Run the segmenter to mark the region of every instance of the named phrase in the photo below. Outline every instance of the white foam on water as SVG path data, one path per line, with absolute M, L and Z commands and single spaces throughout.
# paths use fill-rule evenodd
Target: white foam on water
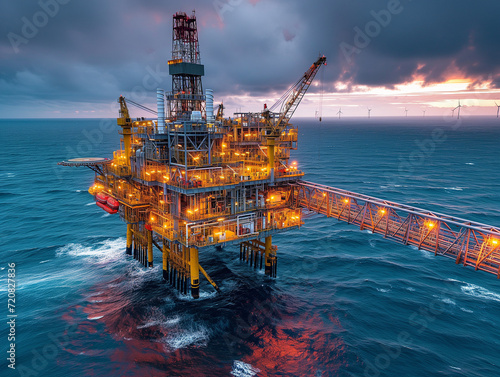
M 443 189 L 447 190 L 458 191 L 463 191 L 463 188 L 459 187 L 446 187 Z
M 467 313 L 473 313 L 474 311 L 472 310 L 461 307 L 460 306 L 460 310 L 461 310 Z
M 90 317 L 90 316 L 86 319 L 91 320 L 97 320 L 102 318 L 105 316 L 100 316 Z
M 457 303 L 453 300 L 449 298 L 442 298 L 441 301 L 447 304 L 455 306 L 456 304 Z
M 455 370 L 463 370 L 461 368 L 452 366 L 450 364 L 450 368 L 454 369 Z
M 49 262 L 51 260 L 45 260 L 43 261 L 38 262 L 41 264 Z
M 180 322 L 181 318 L 178 316 L 171 317 L 165 318 L 165 317 L 162 313 L 157 310 L 156 310 L 152 313 L 151 317 L 147 319 L 143 325 L 141 325 L 137 326 L 137 330 L 138 329 L 148 328 L 153 326 L 172 327 Z
M 68 256 L 82 258 L 88 262 L 94 262 L 100 264 L 107 264 L 107 263 L 119 260 L 124 260 L 123 256 L 125 247 L 125 241 L 122 237 L 117 239 L 110 239 L 100 242 L 93 246 L 86 246 L 79 244 L 71 243 L 56 250 L 56 257 L 66 257 Z
M 82 192 L 82 190 L 76 190 L 77 193 Z
M 422 256 L 428 259 L 431 259 L 435 256 L 432 253 L 426 250 L 422 249 L 418 250 L 421 252 Z M 419 249 L 415 247 L 417 250 Z
M 86 204 L 84 205 L 87 206 L 95 205 L 95 202 L 91 202 Z
M 473 163 L 464 163 L 467 165 L 476 165 Z
M 416 290 L 416 289 L 411 287 L 407 287 L 406 289 L 411 292 L 415 292 Z
M 101 218 L 105 218 L 111 215 L 109 214 L 111 213 L 106 213 L 102 215 Z
M 260 369 L 256 368 L 249 364 L 241 361 L 235 360 L 233 363 L 233 368 L 231 372 L 230 371 L 231 375 L 238 377 L 252 377 L 256 375 L 260 372 Z
M 194 300 L 198 301 L 206 299 L 210 299 L 216 296 L 217 294 L 218 293 L 214 290 L 208 291 L 201 291 L 200 289 L 199 298 L 197 299 L 192 298 L 190 294 L 186 295 L 178 293 L 178 297 L 180 300 L 187 301 L 194 301 Z
M 488 290 L 487 289 L 480 286 L 474 284 L 466 283 L 466 285 L 461 287 L 462 292 L 468 295 L 483 299 L 491 300 L 495 301 L 500 302 L 500 294 L 495 293 Z
M 377 291 L 384 293 L 386 293 L 390 291 L 390 289 L 380 288 L 376 288 Z
M 188 347 L 192 345 L 201 346 L 206 346 L 207 342 L 209 338 L 209 332 L 207 328 L 201 325 L 195 327 L 197 328 L 190 330 L 182 330 L 167 337 L 165 340 L 167 344 L 170 349 L 175 350 Z

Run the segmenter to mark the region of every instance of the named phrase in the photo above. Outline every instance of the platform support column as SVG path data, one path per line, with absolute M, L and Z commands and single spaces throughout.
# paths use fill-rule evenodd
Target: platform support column
M 130 167 L 130 159 L 131 143 L 131 139 L 132 131 L 130 126 L 122 126 L 123 128 L 123 134 L 124 146 L 125 158 L 127 166 Z
M 199 261 L 198 248 L 189 248 L 190 252 L 190 267 L 191 289 L 191 293 L 192 297 L 196 299 L 199 298 Z
M 265 239 L 265 274 L 267 275 L 271 275 L 271 260 L 272 240 L 272 236 L 267 236 Z
M 163 262 L 163 279 L 164 281 L 168 281 L 168 274 L 169 264 L 168 260 L 169 254 L 169 249 L 165 240 L 163 240 L 162 256 Z
M 127 224 L 126 249 L 126 253 L 127 255 L 131 255 L 132 253 L 132 226 L 131 224 Z
M 153 267 L 153 254 L 152 235 L 152 231 L 147 231 L 147 257 L 148 267 Z
M 268 155 L 268 161 L 269 177 L 272 184 L 274 181 L 274 175 L 275 155 L 275 139 L 273 138 L 269 138 L 267 139 Z

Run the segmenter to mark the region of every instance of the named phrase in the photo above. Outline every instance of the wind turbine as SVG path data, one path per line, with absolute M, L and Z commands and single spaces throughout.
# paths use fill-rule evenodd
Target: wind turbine
M 500 108 L 500 107 L 497 103 L 496 101 L 495 104 L 497 107 L 497 118 L 499 118 Z
M 426 110 L 424 108 L 423 112 L 423 116 L 424 118 L 426 114 Z
M 373 109 L 368 108 L 368 118 L 371 118 L 371 110 Z
M 458 106 L 454 109 L 453 108 L 452 116 L 454 115 L 454 111 L 458 109 L 458 114 L 457 119 L 460 119 L 460 110 L 462 106 L 461 107 L 460 99 L 459 102 Z
M 405 106 L 405 108 L 406 118 L 408 115 L 408 110 Z
M 340 120 L 341 116 L 343 113 L 341 109 L 341 107 L 337 113 L 338 116 L 339 114 L 339 118 Z

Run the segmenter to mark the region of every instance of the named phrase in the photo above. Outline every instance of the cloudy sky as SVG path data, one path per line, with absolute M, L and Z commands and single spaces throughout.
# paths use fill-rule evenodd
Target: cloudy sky
M 13 1 L 1 0 L 0 29 L 0 118 L 46 117 L 115 117 L 117 111 L 116 98 L 122 94 L 154 108 L 155 88 L 159 86 L 169 90 L 171 85 L 167 65 L 171 52 L 172 14 L 179 10 L 189 13 L 195 8 L 199 30 L 202 61 L 205 65 L 204 88 L 214 88 L 216 102 L 223 100 L 228 110 L 259 111 L 265 103 L 272 104 L 288 86 L 295 82 L 321 53 L 327 56 L 329 64 L 318 73 L 315 83 L 297 111 L 297 116 L 313 116 L 322 103 L 323 116 L 334 116 L 341 106 L 345 116 L 366 116 L 368 106 L 374 116 L 402 116 L 406 107 L 412 116 L 450 114 L 461 99 L 463 115 L 496 115 L 495 99 L 500 105 L 500 2 L 496 0 L 240 0 L 201 0 L 185 1 L 163 0 L 67 0 Z

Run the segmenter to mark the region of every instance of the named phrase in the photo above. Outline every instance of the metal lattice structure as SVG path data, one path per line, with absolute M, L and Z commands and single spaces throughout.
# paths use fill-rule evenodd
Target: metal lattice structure
M 461 263 L 465 266 L 469 266 L 495 274 L 500 278 L 500 228 L 495 227 L 389 201 L 363 195 L 335 188 L 304 181 L 298 181 L 294 186 L 293 200 L 297 207 L 306 209 L 359 226 L 361 230 L 365 229 L 382 235 L 388 239 L 429 251 L 435 254 L 453 258 L 457 264 Z
M 169 67 L 169 72 L 172 76 L 172 92 L 166 95 L 169 102 L 169 117 L 176 118 L 185 118 L 190 116 L 193 111 L 204 111 L 204 98 L 201 78 L 204 74 L 204 67 L 201 63 L 196 17 L 194 12 L 190 17 L 183 12 L 177 12 L 173 17 L 172 50 L 172 59 L 168 61 Z

